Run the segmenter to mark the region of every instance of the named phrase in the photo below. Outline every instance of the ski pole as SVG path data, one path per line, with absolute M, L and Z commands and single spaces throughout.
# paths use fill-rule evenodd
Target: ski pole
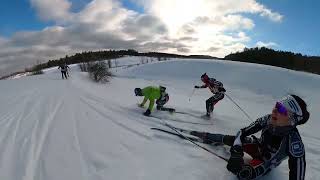
M 221 156 L 214 152 L 202 146 L 195 142 L 191 139 L 187 137 L 182 134 L 174 127 L 167 123 L 163 120 L 162 120 L 166 126 L 173 130 L 181 136 L 179 137 L 183 137 L 184 138 L 195 145 L 204 150 L 210 153 L 223 160 L 228 162 L 228 159 L 222 156 Z
M 192 97 L 196 89 L 194 88 L 190 96 L 189 97 L 189 103 L 191 101 L 191 97 Z
M 254 121 L 241 107 L 231 98 L 228 94 L 224 93 L 237 107 L 247 116 L 249 120 Z

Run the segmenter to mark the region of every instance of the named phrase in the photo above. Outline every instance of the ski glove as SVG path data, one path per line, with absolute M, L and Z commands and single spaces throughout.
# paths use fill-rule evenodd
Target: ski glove
M 240 172 L 238 173 L 237 177 L 240 179 L 255 179 L 256 177 L 256 172 L 254 168 L 252 166 L 248 165 L 244 165 Z
M 198 86 L 194 86 L 194 88 L 201 88 Z
M 243 150 L 242 146 L 236 145 L 234 146 L 232 146 L 230 150 L 231 155 L 228 161 L 227 168 L 229 171 L 236 175 L 240 172 L 244 164 L 243 157 Z
M 143 114 L 146 116 L 150 116 L 151 113 L 150 109 L 147 109 L 145 113 Z
M 226 92 L 225 88 L 221 87 L 218 87 L 218 91 L 221 92 Z

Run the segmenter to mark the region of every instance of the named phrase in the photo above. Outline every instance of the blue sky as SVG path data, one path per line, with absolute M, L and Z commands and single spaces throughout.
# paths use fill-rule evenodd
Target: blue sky
M 252 16 L 255 21 L 256 25 L 254 29 L 250 34 L 252 34 L 254 39 L 258 39 L 262 41 L 271 41 L 276 42 L 280 45 L 276 49 L 286 50 L 309 55 L 320 55 L 320 46 L 319 48 L 320 37 L 318 34 L 320 30 L 320 21 L 316 20 L 320 18 L 319 10 L 320 6 L 320 1 L 314 0 L 304 2 L 295 0 L 264 0 L 258 2 L 261 2 L 271 9 L 275 11 L 280 12 L 284 17 L 283 21 L 279 24 L 275 24 L 271 22 L 267 21 L 261 21 L 260 17 Z
M 203 54 L 222 57 L 232 52 L 240 51 L 245 47 L 265 46 L 280 50 L 290 51 L 307 55 L 320 55 L 320 49 L 318 45 L 320 41 L 319 31 L 320 27 L 318 8 L 320 7 L 320 1 L 313 0 L 304 2 L 295 0 L 231 0 L 227 1 L 197 0 L 58 0 L 54 1 L 48 0 L 3 0 L 0 9 L 0 74 L 3 69 L 9 69 L 17 66 L 24 67 L 37 61 L 45 61 L 87 50 L 116 49 L 125 49 L 132 48 L 142 52 L 149 51 L 157 51 L 182 54 Z
M 40 30 L 50 24 L 43 22 L 41 22 L 36 16 L 36 12 L 32 9 L 30 4 L 28 0 L 4 0 L 3 2 L 2 0 L 2 4 L 0 7 L 0 35 L 3 36 L 7 37 L 12 35 L 13 34 L 18 31 L 29 30 Z
M 320 49 L 318 45 L 320 41 L 319 31 L 320 33 L 320 21 L 317 20 L 320 16 L 318 12 L 320 5 L 320 1 L 313 0 L 306 2 L 287 0 L 262 0 L 258 1 L 274 11 L 281 13 L 284 17 L 281 23 L 275 23 L 263 20 L 262 17 L 255 15 L 246 15 L 253 19 L 256 25 L 253 30 L 247 31 L 252 37 L 252 40 L 245 45 L 252 47 L 258 41 L 268 42 L 271 41 L 280 45 L 272 48 L 298 52 L 309 55 L 320 55 Z M 15 33 L 21 31 L 26 31 L 41 30 L 44 28 L 54 24 L 51 22 L 47 22 L 40 20 L 35 11 L 32 7 L 29 0 L 3 0 L 0 9 L 0 36 L 9 37 Z M 122 0 L 121 3 L 129 9 L 140 12 L 144 11 L 143 7 L 131 0 Z M 73 0 L 72 11 L 76 12 L 83 8 L 90 0 Z
M 42 21 L 37 16 L 36 11 L 32 7 L 29 0 L 2 0 L 2 4 L 0 7 L 0 36 L 9 37 L 16 32 L 21 31 L 40 30 L 48 26 L 53 25 L 53 23 Z M 90 0 L 72 0 L 73 4 L 72 5 L 72 12 L 76 12 L 82 9 L 86 4 L 90 2 Z M 143 8 L 130 0 L 121 0 L 121 2 L 124 6 L 136 11 L 143 12 Z

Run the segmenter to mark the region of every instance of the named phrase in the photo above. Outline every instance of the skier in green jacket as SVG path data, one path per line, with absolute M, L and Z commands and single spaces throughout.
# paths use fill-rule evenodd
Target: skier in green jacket
M 169 96 L 167 92 L 166 94 L 166 88 L 162 86 L 157 87 L 155 86 L 148 86 L 142 89 L 140 88 L 135 88 L 135 90 L 134 91 L 136 96 L 144 96 L 144 99 L 142 103 L 138 105 L 143 108 L 148 99 L 150 101 L 149 106 L 145 113 L 144 114 L 145 116 L 149 116 L 150 115 L 154 105 L 155 99 L 156 101 L 158 111 L 159 110 L 161 110 L 173 112 L 175 110 L 171 108 L 164 108 L 163 105 L 167 103 L 169 100 Z

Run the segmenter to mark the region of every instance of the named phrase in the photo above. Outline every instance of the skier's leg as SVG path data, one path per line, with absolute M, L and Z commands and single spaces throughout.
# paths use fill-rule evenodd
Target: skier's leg
M 246 152 L 248 154 L 254 159 L 261 157 L 261 155 L 258 144 L 254 143 L 250 143 L 248 144 L 243 144 L 243 148 L 244 152 Z
M 163 107 L 159 105 L 157 105 L 156 108 L 158 110 L 162 110 Z
M 214 96 L 210 97 L 210 98 L 206 100 L 206 107 L 207 115 L 210 116 L 210 114 L 213 110 L 213 106 Z
M 205 132 L 193 131 L 189 134 L 196 136 L 200 138 L 205 142 L 203 143 L 208 143 L 208 144 L 216 142 L 217 143 L 221 143 L 228 146 L 233 146 L 235 140 L 235 136 L 231 135 L 227 135 L 211 133 Z M 258 148 L 257 139 L 254 137 L 246 137 L 243 139 L 244 151 L 254 158 L 259 157 L 260 153 L 259 155 L 260 152 Z
M 253 159 L 246 164 L 244 164 L 242 168 L 238 174 L 237 175 L 239 179 L 247 179 L 245 180 L 255 179 L 264 175 L 270 171 L 270 167 L 266 166 L 269 163 L 265 163 L 262 159 L 261 161 L 261 153 L 258 140 L 255 136 L 250 136 L 252 137 L 245 137 L 242 144 L 243 148 L 243 151 L 250 155 Z
M 62 79 L 64 79 L 63 72 L 64 71 L 61 71 Z
M 67 79 L 67 76 L 65 71 L 64 70 L 63 74 L 66 79 Z
M 224 94 L 220 92 L 218 92 L 212 97 L 211 101 L 212 99 L 212 110 L 213 110 L 216 103 L 217 103 L 224 98 Z
M 235 136 L 219 134 L 208 133 L 206 132 L 192 131 L 191 134 L 192 135 L 196 136 L 203 140 L 203 143 L 209 144 L 214 143 L 221 143 L 225 145 L 232 146 L 235 139 Z
M 164 100 L 157 99 L 156 101 L 157 107 L 156 105 L 157 110 L 166 111 L 173 112 L 176 110 L 173 108 L 167 108 L 163 106 L 168 102 Z

